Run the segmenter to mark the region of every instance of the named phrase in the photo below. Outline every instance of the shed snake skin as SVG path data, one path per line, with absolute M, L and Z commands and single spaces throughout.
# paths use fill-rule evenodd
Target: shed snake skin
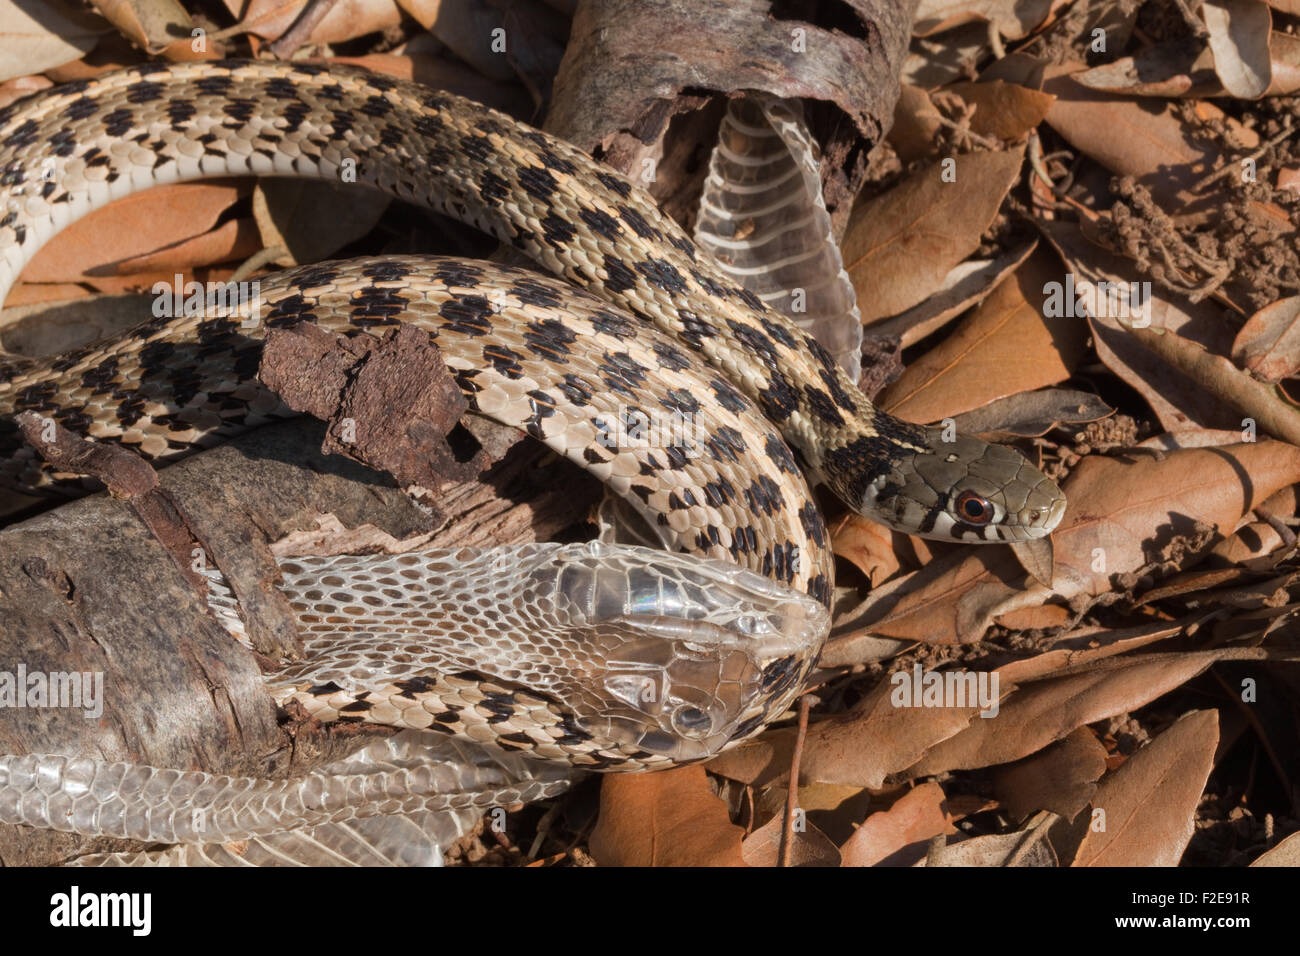
M 307 266 L 263 280 L 254 303 L 153 320 L 123 338 L 47 359 L 0 358 L 0 414 L 33 409 L 94 440 L 122 442 L 151 460 L 170 461 L 287 412 L 254 378 L 264 329 L 306 320 L 336 331 L 364 331 L 406 321 L 428 330 L 476 412 L 519 427 L 606 481 L 641 513 L 671 548 L 750 569 L 736 587 L 762 597 L 762 575 L 811 597 L 782 602 L 776 630 L 830 602 L 832 571 L 826 531 L 787 441 L 810 472 L 856 511 L 899 530 L 948 540 L 1017 541 L 1046 536 L 1060 522 L 1066 502 L 1056 487 L 1014 450 L 900 421 L 872 407 L 822 346 L 731 280 L 640 189 L 567 144 L 459 97 L 376 75 L 334 72 L 312 65 L 229 61 L 178 65 L 147 64 L 56 88 L 0 110 L 0 298 L 41 245 L 61 227 L 114 199 L 156 184 L 235 174 L 346 179 L 448 214 L 516 247 L 571 285 L 507 267 L 433 257 L 397 257 Z M 597 769 L 634 769 L 698 757 L 757 731 L 796 694 L 816 652 L 792 658 L 787 650 L 755 665 L 770 681 L 754 699 L 729 701 L 726 741 L 693 748 L 679 734 L 698 705 L 641 715 L 634 732 L 603 725 L 601 740 L 564 703 L 525 686 L 467 677 L 471 702 L 442 675 L 430 675 L 418 692 L 480 713 L 453 730 Z M 690 416 L 699 426 L 700 448 L 622 446 L 608 439 L 609 424 L 635 413 Z M 61 481 L 0 426 L 0 476 L 9 484 L 35 490 Z M 339 700 L 329 688 L 305 693 L 336 717 L 374 711 L 404 727 L 389 683 Z M 8 820 L 17 764 L 8 758 L 0 778 L 0 819 Z M 734 615 L 717 630 L 750 638 L 755 615 Z M 603 706 L 612 713 L 627 704 L 602 677 Z M 677 740 L 653 741 L 668 720 Z M 494 722 L 486 694 L 508 715 Z

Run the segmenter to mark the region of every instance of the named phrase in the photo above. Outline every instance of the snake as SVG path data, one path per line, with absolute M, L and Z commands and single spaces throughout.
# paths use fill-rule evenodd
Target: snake
M 314 178 L 372 188 L 467 223 L 524 253 L 545 272 L 447 257 L 395 256 L 307 265 L 260 280 L 251 299 L 192 313 L 160 314 L 123 336 L 51 357 L 0 356 L 0 482 L 38 493 L 71 483 L 20 441 L 11 416 L 32 410 L 91 440 L 118 442 L 151 461 L 167 463 L 291 412 L 255 379 L 265 331 L 306 321 L 342 334 L 376 334 L 402 321 L 427 331 L 475 413 L 514 425 L 603 480 L 641 514 L 669 550 L 618 571 L 623 611 L 605 617 L 623 627 L 631 604 L 650 594 L 650 630 L 696 654 L 694 641 L 655 608 L 689 589 L 671 551 L 713 562 L 692 606 L 716 607 L 707 594 L 747 575 L 734 589 L 771 603 L 773 583 L 805 623 L 832 601 L 833 566 L 827 529 L 807 482 L 823 484 L 852 511 L 907 534 L 972 543 L 1020 542 L 1046 537 L 1062 520 L 1066 500 L 1055 484 L 1015 449 L 895 418 L 874 406 L 821 344 L 730 277 L 640 187 L 571 144 L 471 101 L 383 75 L 311 64 L 236 60 L 135 66 L 45 90 L 0 111 L 0 298 L 39 248 L 63 226 L 123 196 L 154 185 L 236 175 Z M 582 718 L 529 681 L 538 671 L 426 673 L 411 660 L 375 669 L 385 686 L 357 694 L 331 681 L 296 690 L 328 716 L 430 728 L 451 713 L 450 731 L 593 769 L 638 770 L 695 759 L 716 749 L 720 727 L 699 695 L 646 715 L 632 730 L 598 716 L 638 710 L 617 680 L 601 679 Z M 750 654 L 740 692 L 728 702 L 724 745 L 749 737 L 791 700 L 816 660 L 784 649 L 758 664 Z M 370 595 L 391 622 L 433 605 L 458 616 L 445 594 L 478 601 L 473 612 L 512 605 L 499 587 L 487 598 L 467 586 L 411 601 L 411 583 L 449 575 L 456 563 L 425 557 L 406 569 L 397 558 Z M 290 568 L 304 621 L 333 588 L 342 614 L 365 609 L 357 582 L 376 580 L 373 567 L 305 563 Z M 619 423 L 664 417 L 695 423 L 691 446 L 622 440 Z M 538 551 L 517 560 L 539 562 L 560 578 L 578 561 L 594 577 L 612 556 Z M 755 614 L 734 613 L 714 630 L 752 639 Z M 14 756 L 0 773 L 0 820 L 10 802 Z M 434 702 L 408 724 L 395 698 Z M 539 644 L 524 655 L 546 667 L 548 650 Z M 368 632 L 372 647 L 392 647 L 393 636 Z M 704 748 L 680 743 L 693 734 L 715 742 Z M 75 758 L 44 757 L 61 770 Z M 587 657 L 587 676 L 603 666 Z

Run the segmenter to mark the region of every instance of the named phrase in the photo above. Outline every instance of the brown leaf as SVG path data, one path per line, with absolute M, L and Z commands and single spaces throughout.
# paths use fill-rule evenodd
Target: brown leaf
M 1219 738 L 1217 711 L 1205 710 L 1188 713 L 1125 762 L 1119 769 L 1102 780 L 1093 803 L 1094 822 L 1075 855 L 1073 866 L 1176 866 L 1193 834 L 1196 809 L 1210 771 Z M 1098 828 L 1104 820 L 1104 830 Z
M 602 780 L 599 818 L 590 840 L 590 851 L 599 864 L 610 866 L 745 866 L 742 851 L 743 829 L 730 822 L 725 804 L 712 793 L 703 767 L 687 766 L 650 774 L 608 774 Z
M 1082 673 L 1030 683 L 1019 688 L 1002 702 L 997 717 L 973 719 L 966 730 L 932 748 L 907 774 L 913 778 L 954 770 L 972 769 L 1008 763 L 1036 753 L 1081 726 L 1139 708 L 1201 673 L 1217 659 L 1213 653 L 1190 652 L 1166 654 L 1133 661 L 1107 661 Z
M 980 407 L 1008 395 L 1057 383 L 1067 378 L 1085 351 L 1081 325 L 1075 317 L 1044 317 L 1044 285 L 1056 277 L 1049 254 L 1039 253 L 1032 256 L 1016 274 L 1003 281 L 946 340 L 907 367 L 902 376 L 884 389 L 876 404 L 908 421 L 929 422 Z
M 1300 296 L 1292 296 L 1275 302 L 1252 315 L 1239 331 L 1232 347 L 1232 358 L 1239 366 L 1265 381 L 1274 383 L 1295 375 L 1300 368 Z
M 393 0 L 336 0 L 330 10 L 312 30 L 307 40 L 308 44 L 328 44 L 342 42 L 399 25 L 401 21 L 401 10 Z M 240 24 L 247 31 L 268 40 L 275 40 L 288 29 L 303 11 L 307 0 L 248 0 L 246 7 L 238 0 L 225 0 L 232 16 L 241 17 Z
M 899 562 L 893 547 L 893 535 L 889 528 L 854 513 L 849 513 L 832 527 L 831 544 L 834 553 L 856 565 L 872 584 L 876 585 L 892 576 L 899 568 Z
M 997 138 L 1008 142 L 1018 140 L 1042 122 L 1055 98 L 1050 94 L 999 80 L 985 82 L 969 82 L 952 84 L 945 88 L 977 108 L 970 122 L 971 129 L 978 134 Z
M 208 182 L 175 184 L 135 193 L 94 212 L 63 230 L 38 252 L 33 260 L 22 272 L 26 282 L 75 282 L 98 276 L 116 274 L 118 265 L 125 260 L 157 252 L 202 235 L 212 229 L 225 211 L 252 187 L 247 183 L 213 180 Z
M 1022 150 L 969 154 L 955 158 L 956 181 L 944 182 L 944 164 L 936 164 L 919 171 L 888 192 L 856 207 L 842 244 L 844 265 L 856 287 L 864 325 L 910 308 L 940 289 L 949 271 L 978 248 L 981 234 L 990 225 L 1005 195 L 1019 176 Z
M 1253 867 L 1300 867 L 1300 831 L 1290 835 L 1275 846 L 1258 857 L 1249 865 Z
M 391 200 L 381 192 L 336 183 L 281 179 L 266 179 L 258 182 L 253 194 L 253 214 L 265 248 L 283 247 L 288 252 L 275 260 L 278 265 L 287 266 L 320 261 L 369 232 L 378 223 Z
M 973 20 L 993 22 L 1003 36 L 1009 39 L 1020 39 L 1043 23 L 1052 8 L 1052 0 L 921 0 L 914 15 L 914 36 L 926 36 Z
M 945 277 L 939 290 L 921 303 L 897 315 L 874 324 L 870 330 L 874 336 L 898 336 L 902 347 L 909 347 L 937 330 L 972 306 L 981 302 L 1010 274 L 1024 263 L 1038 244 L 1034 241 L 991 260 L 972 259 L 958 264 Z
M 1000 802 L 1015 819 L 1023 819 L 1040 810 L 1049 810 L 1071 821 L 1088 803 L 1096 792 L 1096 782 L 1106 770 L 1106 750 L 1088 728 L 1082 726 L 1039 753 L 999 771 L 994 777 L 994 789 Z
M 90 0 L 91 4 L 126 37 L 134 44 L 155 54 L 181 37 L 189 38 L 193 24 L 183 7 L 175 0 Z
M 841 863 L 839 850 L 829 838 L 810 822 L 804 820 L 792 833 L 792 844 L 790 854 L 790 866 L 795 867 L 838 867 Z M 779 853 L 784 825 L 784 817 L 778 814 L 743 840 L 742 851 L 745 864 L 752 867 L 775 867 L 779 865 Z
M 1198 10 L 1207 27 L 1209 47 L 1213 54 L 1215 71 L 1230 96 L 1248 100 L 1261 97 L 1271 84 L 1271 61 L 1269 49 L 1271 18 L 1268 6 L 1259 0 L 1204 0 Z
M 1115 173 L 1134 177 L 1138 183 L 1147 187 L 1161 204 L 1174 205 L 1182 191 L 1190 187 L 1212 167 L 1216 154 L 1208 145 L 1193 141 L 1185 125 L 1168 102 L 1146 98 L 1122 99 L 1085 89 L 1068 76 L 1058 74 L 1044 83 L 1044 90 L 1057 97 L 1046 115 L 1046 122 L 1075 147 Z
M 0 82 L 36 73 L 76 60 L 92 49 L 103 35 L 112 31 L 102 19 L 87 12 L 82 5 L 71 0 L 43 0 L 39 3 L 3 3 L 0 8 Z
M 948 813 L 942 788 L 938 784 L 931 782 L 920 785 L 903 796 L 887 810 L 871 814 L 841 849 L 842 866 L 906 866 L 925 856 L 927 842 L 936 835 L 957 833 Z

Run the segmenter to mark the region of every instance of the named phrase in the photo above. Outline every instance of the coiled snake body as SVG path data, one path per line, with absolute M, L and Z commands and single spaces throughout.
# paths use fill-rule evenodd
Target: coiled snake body
M 811 607 L 829 602 L 832 581 L 826 531 L 787 441 L 808 469 L 855 510 L 903 531 L 952 540 L 1015 541 L 1045 536 L 1060 522 L 1065 502 L 1057 488 L 1014 450 L 900 421 L 874 408 L 821 346 L 722 273 L 642 191 L 570 145 L 459 97 L 372 74 L 331 72 L 313 65 L 230 62 L 172 65 L 147 64 L 57 88 L 0 110 L 0 299 L 43 242 L 62 226 L 116 198 L 153 184 L 243 174 L 339 179 L 341 174 L 484 229 L 585 292 L 523 270 L 443 258 L 400 257 L 306 266 L 262 281 L 258 300 L 232 309 L 154 320 L 119 340 L 48 359 L 0 358 L 0 414 L 36 410 L 93 439 L 123 442 L 151 459 L 170 460 L 287 412 L 255 379 L 263 329 L 307 319 L 337 331 L 363 331 L 407 321 L 428 330 L 476 411 L 522 428 L 612 484 L 675 549 L 740 565 L 812 596 L 770 627 L 812 621 Z M 588 766 L 629 769 L 695 755 L 688 745 L 648 743 L 664 721 L 678 733 L 706 709 L 684 701 L 623 740 L 594 740 L 587 714 L 581 740 L 543 690 L 534 699 L 515 672 L 488 693 L 511 715 L 548 706 L 555 719 L 489 725 L 480 735 Z M 728 725 L 730 740 L 750 735 L 793 696 L 813 659 L 778 648 L 743 679 L 756 691 L 727 705 L 744 718 Z M 607 428 L 630 412 L 693 417 L 701 443 L 690 456 L 677 447 L 617 447 Z M 0 425 L 0 479 L 35 489 L 61 480 Z M 308 693 L 325 710 L 396 710 L 369 691 L 332 698 L 329 688 Z M 442 678 L 397 692 L 445 700 L 459 691 Z M 752 638 L 753 618 L 735 613 L 717 627 Z M 618 710 L 618 683 L 605 680 L 605 706 Z M 414 727 L 468 705 L 427 709 Z M 303 601 L 320 603 L 328 589 L 302 585 Z M 352 582 L 338 564 L 313 572 Z M 398 673 L 370 673 L 388 687 Z M 719 731 L 716 719 L 699 736 Z

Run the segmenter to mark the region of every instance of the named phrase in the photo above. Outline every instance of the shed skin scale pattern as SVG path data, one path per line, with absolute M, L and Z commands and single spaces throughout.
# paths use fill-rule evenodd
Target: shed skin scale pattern
M 337 178 L 343 161 L 355 159 L 357 180 L 459 218 L 521 249 L 548 269 L 654 323 L 711 363 L 763 409 L 807 463 L 853 509 L 906 531 L 973 541 L 1016 540 L 1044 536 L 1058 524 L 1065 508 L 1059 490 L 1015 452 L 971 439 L 944 444 L 936 431 L 902 422 L 874 409 L 821 347 L 751 294 L 731 284 L 647 196 L 573 147 L 468 101 L 380 76 L 331 72 L 308 65 L 236 63 L 150 64 L 56 89 L 0 111 L 0 185 L 8 194 L 0 231 L 0 289 L 7 289 L 23 265 L 56 229 L 111 199 L 150 184 L 239 173 Z M 956 496 L 968 487 L 990 498 L 992 519 L 982 526 L 964 522 L 956 515 Z M 49 155 L 55 156 L 51 176 L 39 180 L 31 175 Z M 920 478 L 926 460 L 940 463 Z

